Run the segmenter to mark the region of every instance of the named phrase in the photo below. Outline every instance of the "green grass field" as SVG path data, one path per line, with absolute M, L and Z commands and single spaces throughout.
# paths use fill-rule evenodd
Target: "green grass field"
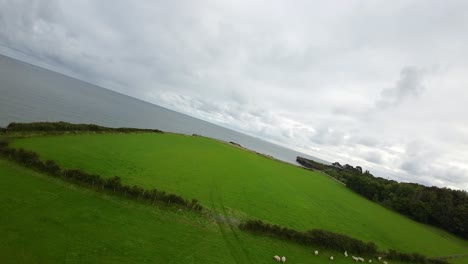
M 235 217 L 251 217 L 301 230 L 320 228 L 348 235 L 361 240 L 376 242 L 381 249 L 392 248 L 406 252 L 417 252 L 430 256 L 437 256 L 468 253 L 468 243 L 442 230 L 417 223 L 367 200 L 352 192 L 328 177 L 287 164 L 268 159 L 224 143 L 202 137 L 194 137 L 165 133 L 167 134 L 87 134 L 79 135 L 34 137 L 15 140 L 11 145 L 35 151 L 44 159 L 53 159 L 65 168 L 78 168 L 105 176 L 121 176 L 123 183 L 134 184 L 180 194 L 186 198 L 197 198 L 203 205 L 214 208 L 227 207 Z
M 193 212 L 179 211 L 173 208 L 157 208 L 77 187 L 49 176 L 45 176 L 7 161 L 0 159 L 0 263 L 168 263 L 273 263 L 271 257 L 275 254 L 285 254 L 288 258 L 288 263 L 327 263 L 331 253 L 335 256 L 335 264 L 351 263 L 338 252 L 324 252 L 317 257 L 313 256 L 312 249 L 274 239 L 254 235 L 211 222 L 207 218 Z

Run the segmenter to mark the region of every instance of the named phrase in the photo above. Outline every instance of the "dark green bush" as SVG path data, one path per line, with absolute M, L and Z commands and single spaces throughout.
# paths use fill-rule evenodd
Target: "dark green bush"
M 98 189 L 103 190 L 122 195 L 129 198 L 146 201 L 152 203 L 158 201 L 170 204 L 174 204 L 194 210 L 199 211 L 204 209 L 195 198 L 190 201 L 178 195 L 174 194 L 167 194 L 166 192 L 155 189 L 147 190 L 141 187 L 135 185 L 131 186 L 123 184 L 118 176 L 107 178 L 103 178 L 99 175 L 91 174 L 78 169 L 61 169 L 57 163 L 51 160 L 41 161 L 39 156 L 35 152 L 27 151 L 23 149 L 19 149 L 9 148 L 7 141 L 0 141 L 0 155 L 12 160 L 20 164 L 37 170 L 56 177 L 60 177 L 68 181 L 84 186 L 94 187 Z
M 328 167 L 328 165 L 325 165 L 321 163 L 316 162 L 312 160 L 306 159 L 298 156 L 296 159 L 297 162 L 303 166 L 307 168 L 314 169 L 322 171 L 326 170 Z
M 376 202 L 422 223 L 428 224 L 442 228 L 465 239 L 468 239 L 468 193 L 463 190 L 454 190 L 447 188 L 429 187 L 414 183 L 402 183 L 374 176 L 368 171 L 363 171 L 360 166 L 354 167 L 348 164 L 342 165 L 336 162 L 331 165 L 326 165 L 307 159 L 301 157 L 297 157 L 297 162 L 306 167 L 320 170 L 346 184 L 348 188 L 372 201 Z
M 359 254 L 375 254 L 377 251 L 377 246 L 371 242 L 366 242 L 335 233 L 318 229 L 314 229 L 306 232 L 302 232 L 272 224 L 265 223 L 260 220 L 248 220 L 248 221 L 240 225 L 240 229 L 256 233 L 260 233 L 306 245 L 313 245 L 335 250 L 343 251 L 347 250 Z
M 161 130 L 153 129 L 123 128 L 113 128 L 101 126 L 93 124 L 73 124 L 65 122 L 35 122 L 31 123 L 10 123 L 5 130 L 7 132 L 71 132 L 76 131 L 107 132 L 118 132 L 122 133 L 141 132 L 150 132 L 163 133 Z
M 449 264 L 445 260 L 437 259 L 431 259 L 417 253 L 402 253 L 395 250 L 390 250 L 386 253 L 378 252 L 376 243 L 370 242 L 366 242 L 340 234 L 318 229 L 302 232 L 272 224 L 265 223 L 260 220 L 249 220 L 244 223 L 240 224 L 239 228 L 244 231 L 266 235 L 294 242 L 304 245 L 309 245 L 333 250 L 353 252 L 353 254 L 374 255 L 385 255 L 385 259 L 414 263 L 427 264 Z
M 0 138 L 0 149 L 5 148 L 8 146 L 8 140 L 5 138 Z
M 448 262 L 444 260 L 428 258 L 418 253 L 406 253 L 398 252 L 395 250 L 389 249 L 386 255 L 386 258 L 390 260 L 394 260 L 412 263 L 417 263 L 424 264 L 428 263 L 433 264 L 448 264 Z

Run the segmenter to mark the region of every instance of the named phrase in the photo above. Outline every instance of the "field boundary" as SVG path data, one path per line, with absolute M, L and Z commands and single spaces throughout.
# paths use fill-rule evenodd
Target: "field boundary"
M 194 211 L 201 211 L 204 209 L 197 199 L 188 200 L 179 195 L 171 193 L 167 193 L 154 188 L 150 190 L 134 185 L 133 186 L 122 184 L 120 177 L 116 176 L 109 178 L 104 178 L 100 175 L 87 173 L 78 169 L 63 169 L 54 161 L 50 160 L 44 161 L 40 160 L 39 155 L 35 152 L 12 148 L 8 147 L 8 141 L 2 140 L 0 143 L 0 155 L 23 166 L 31 168 L 54 177 L 99 191 L 104 191 L 113 194 L 140 201 L 144 201 L 150 204 L 161 202 L 169 205 L 171 204 Z
M 131 186 L 122 184 L 120 178 L 116 176 L 111 178 L 104 178 L 99 175 L 91 174 L 75 169 L 63 169 L 53 160 L 42 161 L 37 153 L 20 149 L 10 148 L 8 145 L 8 140 L 0 140 L 0 155 L 21 165 L 69 182 L 96 190 L 151 204 L 159 202 L 180 207 L 184 209 L 195 211 L 210 211 L 204 207 L 195 199 L 187 200 L 176 194 L 168 194 L 162 191 L 156 189 L 148 190 L 135 185 Z M 441 258 L 428 258 L 422 255 L 415 253 L 401 253 L 391 249 L 387 252 L 379 252 L 375 249 L 375 253 L 381 255 L 385 256 L 389 259 L 399 260 L 408 262 L 419 263 L 446 264 L 448 262 Z M 294 239 L 303 235 L 301 232 L 275 225 L 265 224 L 265 225 L 274 226 L 276 229 L 283 230 L 278 233 L 264 232 L 255 232 L 255 230 L 250 230 L 245 226 L 252 221 L 259 221 L 263 224 L 260 220 L 249 220 L 236 226 L 243 231 L 247 231 L 259 234 L 268 235 L 281 239 L 301 243 L 300 240 Z M 314 230 L 324 232 L 348 239 L 354 239 L 347 236 L 318 229 Z M 316 246 L 323 246 L 325 243 L 312 243 Z M 336 246 L 329 246 L 330 249 L 337 250 Z M 111 133 L 115 131 L 99 131 L 105 133 Z M 79 130 L 81 132 L 91 132 L 93 131 Z M 297 234 L 292 236 L 286 234 L 288 233 Z M 48 133 L 53 134 L 54 131 L 46 131 Z M 237 225 L 230 223 L 225 223 L 229 225 Z M 20 132 L 27 132 L 27 130 L 23 130 Z M 312 232 L 313 230 L 306 232 Z
M 468 257 L 468 254 L 454 254 L 456 255 L 441 256 L 433 257 L 439 259 L 445 259 L 443 260 L 450 259 L 466 258 Z

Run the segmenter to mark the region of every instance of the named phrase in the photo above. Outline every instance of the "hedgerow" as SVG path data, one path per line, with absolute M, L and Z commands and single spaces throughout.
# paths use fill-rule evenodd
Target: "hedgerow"
M 332 250 L 343 251 L 348 251 L 354 254 L 378 256 L 385 256 L 386 259 L 393 260 L 397 260 L 405 262 L 425 264 L 448 264 L 447 261 L 439 259 L 432 259 L 417 253 L 402 253 L 395 250 L 388 250 L 388 252 L 378 252 L 376 243 L 370 242 L 366 242 L 340 234 L 319 229 L 315 229 L 303 232 L 273 224 L 266 223 L 260 220 L 249 220 L 239 225 L 240 230 L 251 232 L 257 234 L 261 234 L 298 243 L 303 245 L 319 247 Z
M 130 186 L 122 183 L 120 177 L 116 176 L 109 178 L 104 178 L 100 175 L 88 173 L 78 169 L 63 169 L 55 162 L 51 160 L 42 161 L 39 156 L 34 152 L 21 149 L 9 148 L 7 140 L 0 140 L 0 155 L 1 155 L 20 164 L 58 178 L 84 186 L 117 194 L 125 197 L 148 202 L 152 204 L 159 201 L 168 204 L 173 204 L 193 210 L 198 211 L 204 210 L 202 206 L 197 199 L 187 200 L 178 195 L 154 189 L 149 190 L 136 185 Z

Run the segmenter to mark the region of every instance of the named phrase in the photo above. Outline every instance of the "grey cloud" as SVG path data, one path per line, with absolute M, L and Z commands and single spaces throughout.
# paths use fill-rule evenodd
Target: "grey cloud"
M 384 160 L 381 154 L 376 151 L 370 151 L 365 154 L 364 159 L 369 162 L 376 164 L 383 164 Z
M 25 32 L 34 33 L 32 31 L 49 30 L 46 24 L 41 25 L 41 23 L 58 23 L 60 16 L 60 9 L 57 1 L 52 0 L 45 2 L 38 0 L 20 1 L 8 0 L 4 0 L 1 4 L 3 8 L 0 11 L 0 23 L 3 29 L 0 33 L 2 37 L 8 37 L 8 33 L 12 34 L 13 33 L 20 34 Z
M 371 136 L 360 136 L 352 138 L 352 141 L 358 144 L 360 144 L 369 147 L 375 147 L 382 143 L 380 140 Z
M 458 146 L 467 142 L 465 116 L 468 111 L 464 89 L 468 84 L 466 74 L 467 64 L 460 54 L 467 54 L 468 37 L 462 33 L 468 31 L 467 1 L 374 1 L 319 2 L 299 1 L 293 4 L 283 1 L 216 2 L 168 1 L 113 1 L 111 5 L 107 2 L 72 0 L 43 1 L 37 0 L 0 0 L 0 49 L 35 63 L 111 89 L 241 131 L 305 150 L 309 154 L 346 163 L 367 163 L 385 176 L 429 183 L 447 182 L 454 186 L 466 186 L 463 161 L 452 170 L 453 156 L 462 161 L 468 159 L 468 153 Z M 437 164 L 433 169 L 454 171 L 445 175 L 427 173 L 425 161 Z M 456 135 L 446 132 L 455 127 L 460 128 Z M 431 72 L 432 66 L 440 66 L 441 71 Z M 409 144 L 420 137 L 425 142 Z M 400 152 L 399 146 L 404 146 L 406 151 Z
M 411 176 L 418 181 L 426 185 L 436 185 L 440 187 L 449 186 L 460 186 L 457 188 L 466 188 L 468 185 L 468 171 L 464 169 L 452 166 L 444 166 L 442 167 L 432 164 L 436 161 L 430 160 L 422 162 L 414 160 L 410 162 L 404 162 L 401 167 L 403 169 Z
M 406 147 L 406 153 L 402 157 L 403 160 L 400 166 L 401 169 L 408 173 L 412 177 L 426 185 L 451 186 L 462 186 L 468 184 L 468 172 L 466 169 L 450 165 L 441 164 L 440 160 L 442 159 L 442 151 L 436 147 L 423 141 L 420 140 L 409 143 Z M 434 179 L 438 179 L 435 182 Z
M 464 182 L 467 184 L 466 178 L 468 175 L 468 171 L 465 170 L 460 168 L 449 166 L 451 167 L 445 167 L 442 169 L 439 168 L 432 173 L 434 177 L 444 180 L 447 182 L 451 183 L 451 185 L 457 185 L 457 183 Z
M 432 145 L 428 143 L 421 140 L 416 140 L 407 144 L 405 148 L 405 154 L 401 156 L 405 159 L 399 167 L 403 170 L 411 174 L 420 174 L 424 172 L 429 165 L 440 157 L 438 150 Z
M 400 168 L 405 171 L 411 174 L 420 174 L 422 170 L 422 166 L 424 166 L 417 160 L 412 160 L 410 161 L 406 161 L 401 164 Z M 427 163 L 427 160 L 426 162 L 423 163 Z
M 379 108 L 384 108 L 393 107 L 398 105 L 408 98 L 415 98 L 421 95 L 425 88 L 423 84 L 424 74 L 425 76 L 425 70 L 415 67 L 406 67 L 401 70 L 399 79 L 394 87 L 385 89 L 381 92 L 380 97 L 376 102 L 376 106 Z
M 310 138 L 311 141 L 320 144 L 338 145 L 343 143 L 345 139 L 344 138 L 344 133 L 340 131 L 334 129 L 328 128 L 320 128 L 316 130 L 316 132 Z

